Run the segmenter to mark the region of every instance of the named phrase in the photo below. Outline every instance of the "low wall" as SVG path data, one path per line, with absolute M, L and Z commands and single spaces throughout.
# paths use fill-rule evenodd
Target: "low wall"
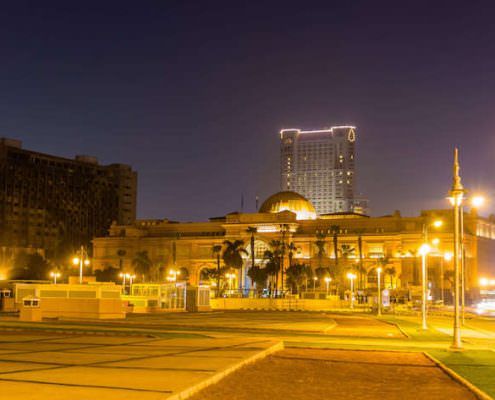
M 42 316 L 48 318 L 57 318 L 94 319 L 121 319 L 125 318 L 125 303 L 119 299 L 71 299 L 43 298 L 40 302 Z
M 247 310 L 251 309 L 256 310 L 286 310 L 309 311 L 327 311 L 339 309 L 349 309 L 349 302 L 335 298 L 333 299 L 294 299 L 248 298 L 218 298 L 210 300 L 211 309 L 236 310 Z

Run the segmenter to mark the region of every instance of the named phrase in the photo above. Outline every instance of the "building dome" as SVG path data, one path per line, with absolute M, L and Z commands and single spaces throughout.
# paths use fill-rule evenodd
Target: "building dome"
M 284 211 L 290 211 L 296 214 L 296 218 L 299 220 L 316 219 L 316 212 L 314 207 L 309 200 L 307 200 L 304 196 L 292 191 L 282 191 L 271 196 L 263 202 L 259 210 L 260 213 L 278 213 Z

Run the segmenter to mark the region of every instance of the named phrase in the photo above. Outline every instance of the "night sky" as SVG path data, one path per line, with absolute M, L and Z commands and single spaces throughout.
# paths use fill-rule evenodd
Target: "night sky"
M 279 129 L 288 127 L 317 128 L 350 123 L 358 127 L 357 167 L 358 191 L 369 199 L 373 215 L 389 214 L 397 208 L 407 215 L 416 215 L 420 209 L 446 206 L 445 197 L 451 182 L 452 145 L 460 145 L 463 182 L 469 189 L 495 196 L 495 6 L 493 2 L 345 1 L 305 2 L 163 1 L 38 2 L 6 2 L 0 11 L 0 136 L 21 139 L 25 148 L 73 158 L 74 154 L 95 154 L 102 163 L 120 162 L 132 165 L 139 173 L 138 216 L 142 218 L 167 218 L 188 221 L 217 216 L 239 209 L 242 192 L 246 211 L 254 211 L 256 192 L 262 200 L 279 189 Z M 495 211 L 494 200 L 483 213 Z

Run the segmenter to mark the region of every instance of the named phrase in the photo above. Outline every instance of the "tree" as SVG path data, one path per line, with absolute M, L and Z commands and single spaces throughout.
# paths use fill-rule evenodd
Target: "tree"
M 104 269 L 100 270 L 96 270 L 94 273 L 96 278 L 96 281 L 101 282 L 117 282 L 118 278 L 118 274 L 119 268 L 116 268 L 112 266 L 109 266 Z
M 141 276 L 143 282 L 150 276 L 153 264 L 149 256 L 147 251 L 138 251 L 135 255 L 132 261 L 132 265 L 134 266 L 134 270 L 136 274 Z
M 393 284 L 393 280 L 397 273 L 396 269 L 393 265 L 392 267 L 386 268 L 384 271 L 385 274 L 389 277 L 390 281 L 390 287 L 392 290 L 394 286 Z
M 248 234 L 249 232 L 251 236 L 250 239 L 250 243 L 251 261 L 251 267 L 254 267 L 255 265 L 255 235 L 257 232 L 257 228 L 255 227 L 248 227 L 247 230 Z
M 264 287 L 265 287 L 268 276 L 267 269 L 265 268 L 261 268 L 258 266 L 254 265 L 248 270 L 247 274 L 250 279 L 251 279 L 253 286 L 256 285 L 256 292 L 259 294 Z
M 50 266 L 46 260 L 40 255 L 38 253 L 30 254 L 24 252 L 21 252 L 14 258 L 14 262 L 12 274 L 12 279 L 23 280 L 45 280 L 50 279 L 49 274 Z
M 272 290 L 271 290 L 273 282 L 273 277 L 275 277 L 275 285 L 274 285 L 277 290 L 278 286 L 278 276 L 280 269 L 280 241 L 271 241 L 270 244 L 273 250 L 266 250 L 264 253 L 264 258 L 266 261 L 265 267 L 267 274 L 271 279 L 270 286 L 270 295 L 272 294 Z
M 359 285 L 361 289 L 364 289 L 366 285 L 365 284 L 366 269 L 364 268 L 363 261 L 363 249 L 362 234 L 363 234 L 365 230 L 363 229 L 359 229 L 355 231 L 358 235 L 358 246 L 359 262 L 359 266 L 358 270 L 359 274 Z
M 317 232 L 316 236 L 317 240 L 315 242 L 315 246 L 317 247 L 318 267 L 318 268 L 322 268 L 323 259 L 326 253 L 325 248 L 326 241 L 325 240 L 326 236 L 325 234 L 321 232 Z
M 237 240 L 233 241 L 225 240 L 223 243 L 225 247 L 222 257 L 224 262 L 227 267 L 235 269 L 241 269 L 243 265 L 243 261 L 242 254 L 248 255 L 247 251 L 243 248 L 244 244 L 244 240 Z
M 237 240 L 233 241 L 225 240 L 223 243 L 225 247 L 222 256 L 224 262 L 227 267 L 232 269 L 236 269 L 241 271 L 244 263 L 242 255 L 248 255 L 247 251 L 243 248 L 244 244 L 244 240 Z M 241 285 L 241 278 L 239 282 Z
M 119 258 L 119 268 L 122 272 L 123 266 L 123 259 L 126 254 L 126 251 L 123 249 L 119 249 L 117 252 L 117 254 Z
M 338 236 L 340 232 L 340 226 L 336 225 L 332 225 L 330 229 L 332 234 L 333 245 L 333 249 L 335 262 L 335 268 L 337 272 L 339 266 L 338 249 Z
M 349 258 L 355 254 L 355 248 L 354 248 L 347 244 L 342 244 L 341 249 L 342 254 L 342 258 L 347 261 Z
M 291 287 L 293 293 L 300 293 L 300 288 L 312 275 L 311 268 L 304 264 L 294 264 L 289 267 L 286 272 L 287 274 L 287 285 Z
M 214 257 L 216 258 L 217 266 L 216 280 L 217 288 L 216 296 L 219 297 L 220 293 L 220 281 L 221 273 L 220 262 L 222 247 L 222 245 L 213 245 L 211 250 Z
M 292 263 L 294 254 L 298 249 L 294 242 L 289 242 L 291 243 L 287 244 L 288 255 L 289 263 L 289 269 L 292 265 Z

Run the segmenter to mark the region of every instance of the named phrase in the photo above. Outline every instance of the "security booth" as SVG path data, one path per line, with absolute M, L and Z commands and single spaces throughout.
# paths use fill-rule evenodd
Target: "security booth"
M 186 309 L 188 312 L 211 311 L 210 300 L 210 287 L 205 285 L 198 286 L 187 286 Z
M 176 282 L 172 283 L 142 283 L 132 284 L 130 291 L 130 295 L 125 295 L 121 297 L 129 302 L 130 310 L 135 313 L 165 312 L 166 311 L 176 312 L 185 311 L 186 307 L 186 282 Z
M 1 289 L 0 292 L 0 311 L 9 312 L 14 311 L 16 310 L 15 303 L 14 299 L 12 295 L 12 290 L 8 289 Z
M 20 309 L 20 320 L 23 321 L 30 321 L 28 322 L 41 321 L 42 319 L 42 313 L 40 305 L 40 299 L 37 297 L 28 296 L 23 298 Z

